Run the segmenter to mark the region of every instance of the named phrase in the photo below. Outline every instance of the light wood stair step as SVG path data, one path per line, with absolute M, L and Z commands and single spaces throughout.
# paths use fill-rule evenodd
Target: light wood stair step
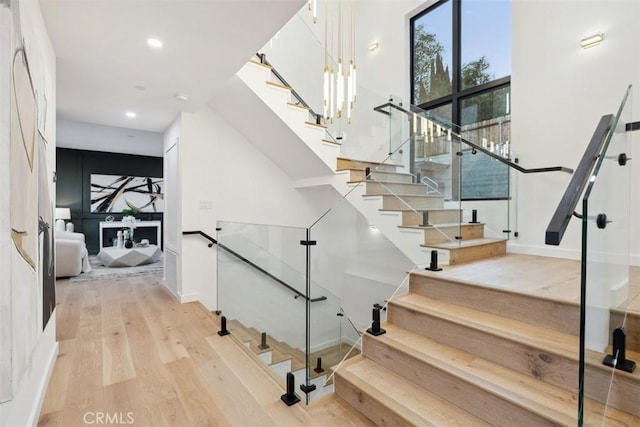
M 416 229 L 424 231 L 424 245 L 428 246 L 440 243 L 457 241 L 456 236 L 461 236 L 463 241 L 473 239 L 480 239 L 484 237 L 484 223 L 473 223 L 475 224 L 463 223 L 458 224 L 454 223 L 448 224 L 441 224 L 426 226 L 399 226 L 400 228 L 407 229 Z
M 455 223 L 460 223 L 462 218 L 462 211 L 459 209 L 440 208 L 442 209 L 433 209 L 421 210 L 405 209 L 399 210 L 402 214 L 402 226 L 415 226 L 423 224 L 423 212 L 427 211 L 429 223 L 433 225 Z
M 495 238 L 489 238 L 485 237 L 480 239 L 461 240 L 457 240 L 453 242 L 444 242 L 433 244 L 421 244 L 422 247 L 445 250 L 449 251 L 449 264 L 451 265 L 486 258 L 503 255 L 506 254 L 506 245 L 507 239 Z
M 272 87 L 285 90 L 290 92 L 292 89 L 291 87 L 283 85 L 283 84 L 275 82 L 269 81 L 267 81 L 266 84 Z
M 466 352 L 434 341 L 391 324 L 384 324 L 387 334 L 377 337 L 367 335 L 364 344 L 364 354 L 409 381 L 438 390 L 442 397 L 457 404 L 492 425 L 563 425 L 572 426 L 576 424 L 578 405 L 576 394 L 560 387 L 552 385 L 501 366 L 491 361 Z M 589 400 L 585 406 L 585 420 L 592 420 L 604 412 L 608 420 L 616 425 L 631 425 L 639 420 L 630 414 L 610 408 L 606 412 L 603 404 Z
M 318 124 L 314 122 L 312 122 L 306 121 L 305 124 L 310 127 L 324 130 L 328 127 L 326 125 Z
M 262 63 L 258 61 L 254 60 L 249 60 L 248 62 L 254 65 L 260 66 L 267 69 L 268 70 L 272 70 L 272 66 L 265 64 Z
M 369 167 L 371 171 L 376 171 L 395 172 L 400 165 L 396 165 L 391 163 L 381 163 L 372 161 L 351 159 L 342 157 L 337 157 L 337 162 L 336 171 L 346 171 L 352 169 L 360 169 L 364 170 L 365 168 Z
M 288 102 L 287 105 L 291 107 L 300 109 L 308 112 L 309 110 L 310 112 L 310 108 L 300 104 Z
M 420 270 L 411 272 L 411 279 L 409 285 L 409 292 L 436 300 L 453 304 L 524 322 L 576 336 L 579 335 L 580 308 L 578 303 L 489 286 L 476 282 L 448 277 L 438 273 Z
M 387 210 L 409 209 L 422 210 L 431 209 L 433 208 L 438 209 L 444 207 L 444 200 L 442 196 L 428 195 L 412 195 L 396 194 L 392 195 L 388 194 L 367 194 L 362 196 L 366 199 L 369 197 L 382 197 L 382 209 Z
M 409 425 L 422 426 L 483 426 L 488 425 L 465 411 L 445 401 L 434 394 L 408 381 L 375 363 L 361 356 L 357 356 L 346 362 L 336 374 L 336 394 L 348 402 L 379 426 Z
M 390 172 L 373 170 L 375 171 L 370 172 L 370 176 L 373 180 L 386 182 L 407 183 L 413 183 L 413 177 L 411 174 L 399 172 Z M 349 173 L 349 179 L 348 184 L 360 182 L 366 180 L 366 172 L 364 168 L 354 168 L 352 169 L 348 169 Z
M 388 194 L 417 195 L 427 195 L 428 188 L 424 184 L 408 183 L 400 183 L 386 182 L 374 180 L 365 180 L 365 194 L 370 195 Z
M 291 360 L 293 365 L 293 357 L 285 352 L 278 341 L 267 335 L 267 343 L 270 347 L 266 349 L 260 349 L 259 346 L 261 343 L 261 334 L 255 329 L 246 327 L 240 322 L 234 319 L 228 321 L 228 328 L 232 335 L 240 341 L 244 343 L 249 341 L 249 348 L 253 353 L 258 355 L 267 352 L 272 351 L 271 364 L 279 363 L 284 361 Z
M 626 349 L 638 352 L 640 352 L 640 313 L 636 312 L 619 309 L 611 309 L 610 322 L 610 326 L 609 330 L 611 331 L 620 326 L 624 325 L 626 334 Z M 640 359 L 636 361 L 640 363 Z
M 577 361 L 579 339 L 575 336 L 540 327 L 523 322 L 440 301 L 433 300 L 424 296 L 411 293 L 389 301 L 387 317 L 389 322 L 425 336 L 446 345 L 450 345 L 497 363 L 516 371 L 567 389 L 573 392 L 577 391 L 578 366 Z

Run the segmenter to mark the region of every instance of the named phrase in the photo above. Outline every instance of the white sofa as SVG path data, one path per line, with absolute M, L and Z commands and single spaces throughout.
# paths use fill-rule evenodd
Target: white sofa
M 84 234 L 64 231 L 55 231 L 55 244 L 56 248 L 55 255 L 56 277 L 69 277 L 76 276 L 83 272 L 91 271 L 88 252 L 85 243 L 85 238 Z

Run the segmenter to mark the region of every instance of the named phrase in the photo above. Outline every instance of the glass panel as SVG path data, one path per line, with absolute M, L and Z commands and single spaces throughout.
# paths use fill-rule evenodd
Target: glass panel
M 232 336 L 246 346 L 274 371 L 284 386 L 286 373 L 292 370 L 298 385 L 306 381 L 306 362 L 305 358 L 306 338 L 306 249 L 299 242 L 306 239 L 306 229 L 218 221 L 218 233 L 217 268 L 218 308 L 227 319 L 227 324 Z M 264 331 L 268 336 L 267 343 L 270 348 L 261 348 L 261 335 Z
M 311 305 L 311 348 L 313 354 L 325 354 L 334 365 L 346 357 L 360 353 L 360 334 L 371 326 L 373 305 L 385 306 L 387 300 L 397 293 L 406 292 L 408 272 L 414 268 L 415 262 L 396 247 L 386 235 L 387 229 L 397 228 L 402 214 L 396 214 L 397 220 L 373 225 L 360 211 L 367 209 L 372 202 L 366 198 L 372 191 L 369 186 L 375 186 L 373 192 L 380 192 L 377 181 L 367 180 L 354 185 L 344 197 L 310 228 L 311 239 L 318 243 L 311 248 L 311 279 L 312 293 L 316 294 L 329 292 L 339 300 L 339 310 L 335 310 L 332 301 Z M 395 167 L 384 164 L 373 168 L 372 174 L 394 171 Z M 332 370 L 326 365 L 328 375 L 325 386 L 331 388 L 333 383 Z M 428 254 L 422 254 L 417 244 L 415 253 L 423 262 L 427 261 Z M 388 198 L 394 203 L 395 196 L 389 193 Z M 381 311 L 381 322 L 385 321 L 385 312 Z
M 448 1 L 414 20 L 413 25 L 413 104 L 421 104 L 451 94 L 452 90 L 451 68 L 452 62 L 452 1 Z
M 638 360 L 638 332 L 637 321 L 628 321 L 627 310 L 634 310 L 634 295 L 629 294 L 630 178 L 630 165 L 620 166 L 619 155 L 630 152 L 631 133 L 625 131 L 625 125 L 632 121 L 630 90 L 616 117 L 614 125 L 607 138 L 583 200 L 583 267 L 581 285 L 585 302 L 584 337 L 584 355 L 581 359 L 581 380 L 584 402 L 578 419 L 586 425 L 608 425 L 610 407 L 632 412 L 637 410 L 637 400 L 631 400 L 624 391 L 625 373 L 620 370 L 602 367 L 601 363 L 605 355 L 611 355 L 609 362 L 616 362 L 618 366 L 624 366 L 624 359 Z M 619 351 L 612 349 L 612 330 L 623 326 L 628 337 L 636 337 L 627 341 L 625 358 Z
M 461 59 L 462 65 L 461 86 L 463 90 L 504 77 L 511 75 L 511 2 L 507 0 L 463 0 L 461 4 Z

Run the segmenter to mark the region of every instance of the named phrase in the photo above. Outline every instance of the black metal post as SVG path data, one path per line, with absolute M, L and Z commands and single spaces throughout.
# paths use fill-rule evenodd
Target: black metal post
M 262 332 L 261 337 L 261 343 L 258 347 L 259 349 L 264 350 L 270 348 L 270 347 L 267 343 L 267 334 L 266 332 Z
M 370 167 L 366 167 L 365 170 L 365 180 L 369 180 L 370 179 L 370 175 L 371 171 Z
M 318 357 L 317 360 L 316 368 L 313 370 L 317 373 L 321 373 L 325 371 L 322 366 L 322 358 L 320 357 Z
M 372 335 L 377 336 L 381 335 L 386 333 L 386 330 L 382 329 L 380 326 L 380 308 L 373 308 L 372 312 L 373 318 L 373 320 L 371 328 L 367 329 L 367 332 Z
M 292 406 L 300 401 L 300 398 L 294 393 L 295 387 L 295 380 L 294 375 L 290 372 L 288 372 L 286 378 L 287 392 L 281 396 L 281 400 L 288 406 Z
M 635 369 L 636 363 L 633 361 L 626 359 L 626 334 L 623 327 L 618 327 L 613 332 L 613 345 L 612 354 L 605 357 L 602 364 L 630 373 Z
M 423 211 L 422 214 L 422 222 L 421 226 L 426 227 L 429 225 L 429 211 Z
M 220 331 L 218 331 L 218 335 L 221 336 L 225 336 L 230 334 L 230 331 L 227 330 L 226 319 L 225 315 L 220 318 Z
M 470 222 L 471 224 L 475 224 L 479 223 L 477 217 L 477 209 L 473 209 L 472 212 L 472 220 Z
M 437 250 L 432 250 L 431 253 L 431 258 L 430 265 L 429 267 L 425 267 L 425 270 L 436 271 L 443 271 L 441 270 L 443 269 L 438 267 L 438 254 Z

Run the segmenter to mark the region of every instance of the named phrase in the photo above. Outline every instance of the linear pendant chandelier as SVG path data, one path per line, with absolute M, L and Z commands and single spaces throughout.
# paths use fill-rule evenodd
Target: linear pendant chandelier
M 335 119 L 339 119 L 345 116 L 347 123 L 351 123 L 352 112 L 356 98 L 356 84 L 355 43 L 355 33 L 354 0 L 349 0 L 346 8 L 342 0 L 336 1 L 325 1 L 323 6 L 324 16 L 324 58 L 323 81 L 323 107 L 325 122 L 333 123 Z M 312 14 L 314 23 L 317 23 L 317 0 L 309 0 L 308 7 Z M 348 36 L 345 38 L 345 26 L 344 17 L 347 7 L 349 12 L 348 25 Z M 349 58 L 348 66 L 345 65 L 344 46 L 348 42 Z M 332 60 L 337 52 L 337 64 Z

